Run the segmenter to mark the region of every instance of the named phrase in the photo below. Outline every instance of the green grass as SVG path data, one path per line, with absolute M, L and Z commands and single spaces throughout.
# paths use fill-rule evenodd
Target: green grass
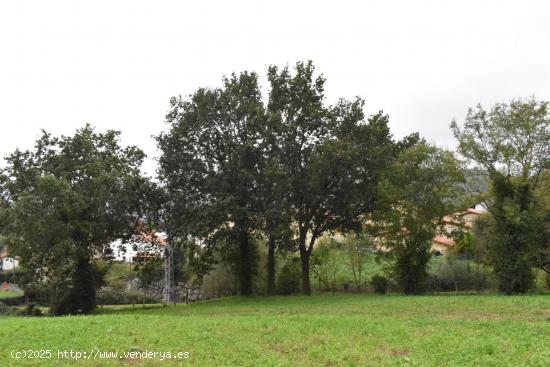
M 110 366 L 128 365 L 161 366 L 191 365 L 196 366 L 420 366 L 550 366 L 550 296 L 429 296 L 317 295 L 310 297 L 297 296 L 281 297 L 228 298 L 172 308 L 153 307 L 144 310 L 140 308 L 107 308 L 96 315 L 47 318 L 0 317 L 0 366 L 19 365 L 33 366 L 38 365 L 55 366 L 59 365 Z M 191 357 L 184 362 L 135 359 L 70 361 L 57 359 L 57 349 L 80 351 L 101 350 L 132 351 L 188 351 Z M 56 356 L 48 360 L 27 359 L 16 361 L 10 358 L 10 350 L 36 350 L 51 349 Z
M 21 292 L 10 290 L 6 291 L 0 291 L 0 299 L 10 298 L 17 297 L 21 296 L 23 293 Z

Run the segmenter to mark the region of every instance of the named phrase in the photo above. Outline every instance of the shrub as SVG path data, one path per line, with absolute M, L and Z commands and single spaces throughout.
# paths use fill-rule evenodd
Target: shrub
M 371 285 L 373 286 L 374 290 L 376 293 L 383 294 L 387 293 L 388 284 L 388 280 L 386 277 L 379 275 L 374 275 L 371 279 Z
M 16 296 L 12 297 L 4 298 L 2 300 L 5 305 L 10 306 L 17 306 L 22 304 L 25 303 L 25 297 L 23 296 Z
M 277 293 L 285 295 L 296 293 L 300 292 L 301 276 L 301 269 L 299 259 L 295 258 L 292 258 L 283 265 L 280 271 L 278 276 L 276 285 Z
M 159 300 L 152 296 L 141 291 L 126 289 L 122 290 L 118 288 L 108 287 L 104 287 L 99 290 L 97 294 L 97 298 L 98 304 L 105 305 L 135 304 L 138 303 L 157 303 Z
M 36 304 L 31 302 L 23 306 L 8 306 L 3 303 L 0 303 L 0 316 L 43 316 L 43 312 L 38 307 L 37 309 Z
M 36 303 L 32 302 L 28 302 L 23 308 L 19 308 L 19 315 L 28 316 L 43 316 L 43 312 L 39 309 L 41 308 L 36 307 Z
M 201 287 L 201 292 L 206 299 L 210 298 L 234 295 L 238 294 L 238 280 L 231 268 L 221 258 L 213 265 L 211 270 L 202 278 Z
M 337 241 L 327 238 L 322 238 L 317 244 L 313 251 L 311 262 L 311 269 L 315 277 L 319 282 L 319 290 L 332 291 L 334 292 L 341 280 L 342 252 Z
M 1 304 L 0 307 L 0 316 L 9 316 L 16 315 L 18 311 L 18 307 L 10 306 L 4 305 L 6 304 Z
M 31 302 L 44 305 L 48 304 L 48 296 L 51 291 L 47 286 L 30 285 L 25 288 L 24 292 L 25 298 Z
M 26 276 L 26 274 L 20 269 L 16 269 L 15 272 L 13 270 L 9 270 L 1 272 L 0 273 L 0 284 L 4 282 L 12 283 L 16 283 L 15 280 L 22 280 L 20 279 Z
M 490 269 L 484 265 L 476 263 L 470 260 L 460 260 L 449 257 L 447 261 L 439 265 L 431 275 L 428 281 L 427 287 L 433 291 L 441 291 L 445 292 L 452 291 L 474 291 L 478 292 L 496 288 L 495 280 Z

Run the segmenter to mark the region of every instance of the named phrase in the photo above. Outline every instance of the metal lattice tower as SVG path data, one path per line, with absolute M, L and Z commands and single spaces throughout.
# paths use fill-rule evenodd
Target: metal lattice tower
M 166 303 L 175 302 L 174 293 L 174 286 L 175 288 L 174 279 L 174 264 L 173 249 L 170 243 L 165 248 L 164 271 L 164 293 L 163 298 Z

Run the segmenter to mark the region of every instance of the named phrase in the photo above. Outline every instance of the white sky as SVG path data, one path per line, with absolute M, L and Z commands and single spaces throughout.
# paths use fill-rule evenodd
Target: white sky
M 234 71 L 253 70 L 264 76 L 269 64 L 284 65 L 311 58 L 325 76 L 328 101 L 333 102 L 339 97 L 353 98 L 356 94 L 367 100 L 366 111 L 370 114 L 382 109 L 389 114 L 393 133 L 398 137 L 416 131 L 439 146 L 454 147 L 454 142 L 448 127 L 452 117 L 462 121 L 468 107 L 480 102 L 486 105 L 516 97 L 534 96 L 550 101 L 550 1 L 301 1 L 96 1 L 41 1 L 3 0 L 0 4 L 0 157 L 16 149 L 30 148 L 42 129 L 58 134 L 69 134 L 88 121 L 101 130 L 111 128 L 122 130 L 124 143 L 140 145 L 151 158 L 157 155 L 155 142 L 150 138 L 166 127 L 164 120 L 170 96 L 191 93 L 200 86 L 218 86 L 223 75 Z M 145 169 L 152 174 L 156 163 L 150 159 Z

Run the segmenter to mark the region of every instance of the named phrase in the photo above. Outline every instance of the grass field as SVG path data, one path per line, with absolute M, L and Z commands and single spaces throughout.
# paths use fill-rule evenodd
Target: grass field
M 96 315 L 48 318 L 0 317 L 0 366 L 27 365 L 142 366 L 168 366 L 181 365 L 204 366 L 293 366 L 297 365 L 330 366 L 550 366 L 550 296 L 411 296 L 318 295 L 310 297 L 301 296 L 253 298 L 230 298 L 168 308 L 156 307 L 141 309 L 108 308 Z M 90 360 L 58 359 L 58 349 L 93 353 L 97 350 L 119 352 L 118 359 Z M 120 354 L 127 351 L 189 352 L 189 359 L 169 360 L 131 358 Z M 51 350 L 53 355 L 48 359 L 11 359 L 10 351 Z
M 23 293 L 21 292 L 10 290 L 6 291 L 0 291 L 0 300 L 4 298 L 9 298 L 18 297 L 22 295 Z

